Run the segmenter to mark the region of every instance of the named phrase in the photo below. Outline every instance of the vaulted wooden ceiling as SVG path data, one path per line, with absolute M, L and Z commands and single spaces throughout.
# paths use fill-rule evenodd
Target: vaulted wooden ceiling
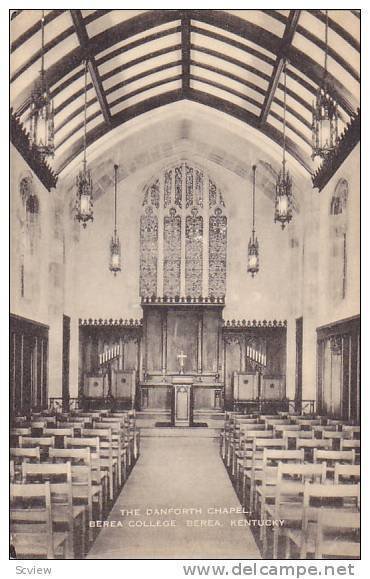
M 306 169 L 312 173 L 311 150 L 311 109 L 317 87 L 323 78 L 325 43 L 325 13 L 321 10 L 45 10 L 45 68 L 55 107 L 56 151 L 53 167 L 58 173 L 81 152 L 83 143 L 84 59 L 88 58 L 88 75 L 87 143 L 91 144 L 112 129 L 143 113 L 179 100 L 188 99 L 224 112 L 258 129 L 268 138 L 282 145 L 283 95 L 282 64 L 287 57 L 287 150 Z M 329 10 L 328 77 L 338 103 L 342 127 L 346 124 L 359 106 L 360 94 L 360 17 L 356 10 Z M 13 14 L 11 25 L 11 104 L 23 123 L 27 124 L 31 91 L 40 69 L 41 43 L 41 10 L 19 10 Z

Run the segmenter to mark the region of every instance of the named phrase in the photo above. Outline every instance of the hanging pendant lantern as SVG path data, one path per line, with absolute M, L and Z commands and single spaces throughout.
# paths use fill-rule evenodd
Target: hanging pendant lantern
M 44 11 L 42 11 L 41 26 L 41 68 L 38 79 L 36 81 L 31 94 L 30 109 L 30 137 L 31 143 L 38 151 L 43 161 L 49 156 L 53 158 L 55 150 L 54 141 L 54 107 L 47 81 L 44 63 Z
M 324 74 L 321 86 L 318 87 L 315 101 L 312 107 L 312 159 L 318 156 L 324 159 L 336 148 L 338 141 L 338 106 L 334 99 L 330 94 L 331 90 L 327 78 L 328 39 L 328 30 L 329 26 L 328 19 L 328 12 L 326 9 L 325 38 L 325 49 Z
M 114 232 L 111 240 L 110 247 L 110 263 L 109 268 L 114 274 L 114 276 L 121 271 L 121 247 L 119 238 L 117 232 L 117 176 L 118 166 L 116 163 L 114 166 Z
M 87 167 L 86 148 L 86 125 L 87 103 L 87 59 L 85 62 L 85 91 L 84 114 L 84 146 L 83 165 L 76 179 L 76 220 L 82 223 L 82 224 L 85 229 L 89 220 L 93 221 L 93 186 L 91 172 Z
M 289 173 L 286 169 L 286 91 L 286 60 L 284 66 L 284 100 L 283 123 L 283 153 L 282 168 L 279 173 L 276 183 L 275 190 L 275 212 L 274 221 L 281 224 L 282 229 L 284 229 L 286 224 L 290 222 L 292 218 L 292 181 Z
M 247 272 L 251 274 L 253 278 L 259 270 L 259 246 L 257 237 L 255 237 L 255 191 L 256 169 L 256 165 L 253 165 L 252 169 L 253 171 L 253 185 L 252 208 L 252 235 L 249 241 L 248 246 L 248 251 Z

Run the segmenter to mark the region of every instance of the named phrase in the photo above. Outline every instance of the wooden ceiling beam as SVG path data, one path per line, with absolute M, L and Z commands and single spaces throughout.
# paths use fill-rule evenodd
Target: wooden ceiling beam
M 190 64 L 191 42 L 191 38 L 190 19 L 187 10 L 183 10 L 181 16 L 181 39 L 182 61 L 182 88 L 185 99 L 186 98 L 190 88 Z
M 195 80 L 203 83 L 213 87 L 213 88 L 220 89 L 231 94 L 236 97 L 242 99 L 257 108 L 261 107 L 260 103 L 254 99 L 243 94 L 225 85 L 212 81 L 211 80 L 193 75 L 190 77 Z M 288 122 L 287 121 L 286 125 L 289 129 L 297 135 L 301 140 L 305 141 L 307 145 L 311 146 L 311 141 L 294 125 Z M 274 117 L 278 120 L 282 122 L 282 118 L 277 114 L 273 113 Z M 242 109 L 244 107 L 239 107 Z
M 126 72 L 129 68 L 131 68 L 148 60 L 168 54 L 181 50 L 181 44 L 176 44 L 171 46 L 167 47 L 151 52 L 127 62 L 124 64 L 110 70 L 101 76 L 102 80 L 104 81 L 124 71 Z
M 265 124 L 271 108 L 280 79 L 284 64 L 287 47 L 291 45 L 298 22 L 301 10 L 291 10 L 286 25 L 283 37 L 281 41 L 281 45 L 277 54 L 273 72 L 269 82 L 269 86 L 266 92 L 263 106 L 260 117 L 260 125 Z
M 173 28 L 150 35 L 119 48 L 106 55 L 105 56 L 95 60 L 98 67 L 113 58 L 122 54 L 128 50 L 134 48 L 152 40 L 163 37 L 174 32 L 180 32 L 180 27 L 173 27 Z M 53 98 L 83 75 L 83 70 L 80 70 L 71 76 L 65 81 L 52 90 L 51 96 Z M 84 92 L 83 91 L 76 91 L 75 97 L 72 94 L 72 99 L 80 96 Z M 108 72 L 109 77 L 104 77 L 104 80 L 115 74 L 115 68 Z M 65 100 L 59 105 L 58 110 L 63 110 Z M 104 92 L 108 95 L 111 91 L 111 87 Z M 158 67 L 156 67 L 150 71 L 153 72 Z M 134 77 L 131 78 L 126 81 L 130 82 Z M 130 63 L 126 64 L 130 66 Z
M 40 12 L 40 18 L 34 25 L 27 29 L 14 40 L 11 44 L 11 49 L 10 49 L 12 53 L 20 47 L 31 38 L 34 34 L 38 33 L 41 29 L 41 9 Z M 52 10 L 47 14 L 46 14 L 44 22 L 45 26 L 66 11 L 61 9 L 62 10 Z
M 151 68 L 121 81 L 109 87 L 106 91 L 107 96 L 112 93 L 121 88 L 139 80 L 141 80 L 151 75 L 168 70 L 175 67 L 181 67 L 182 63 L 182 60 L 176 60 Z
M 22 74 L 27 73 L 27 70 L 39 60 L 41 60 L 42 55 L 41 38 L 40 39 L 40 48 L 36 51 L 32 53 L 31 57 L 15 70 L 11 76 L 11 82 L 13 82 L 19 78 Z M 74 27 L 70 26 L 64 30 L 58 35 L 53 37 L 44 47 L 44 54 L 46 54 L 57 46 L 74 33 Z
M 178 89 L 160 94 L 140 102 L 125 109 L 112 117 L 112 128 L 115 128 L 140 115 L 157 108 L 183 99 L 182 89 Z M 57 173 L 59 173 L 77 156 L 83 151 L 83 138 L 76 141 L 66 152 L 60 160 Z M 102 123 L 90 130 L 87 134 L 87 147 L 103 136 L 109 131 L 107 125 Z
M 338 64 L 349 74 L 358 82 L 360 82 L 360 76 L 358 72 L 336 51 L 332 47 L 328 42 L 327 52 L 328 56 Z M 297 28 L 297 33 L 301 34 L 303 37 L 315 45 L 325 53 L 326 48 L 324 40 L 313 34 L 307 29 L 303 27 L 298 25 Z M 330 39 L 330 29 L 329 31 L 329 41 Z
M 260 94 L 261 95 L 265 95 L 265 90 L 259 86 L 252 82 L 246 79 L 232 73 L 225 69 L 220 68 L 197 60 L 198 59 L 191 59 L 191 65 L 195 66 L 222 76 L 229 79 L 239 83 L 248 88 Z M 256 69 L 256 73 L 258 72 Z
M 63 137 L 63 139 L 58 142 L 57 143 L 55 148 L 56 152 L 62 145 L 73 136 L 80 131 L 82 135 L 83 133 L 84 123 L 83 121 L 75 125 L 74 125 L 72 129 Z M 87 126 L 91 121 L 95 119 L 102 114 L 100 110 L 93 112 L 90 116 L 87 116 L 86 123 Z M 106 126 L 109 127 L 109 125 Z
M 191 59 L 190 64 L 200 68 L 228 78 L 262 95 L 265 94 L 264 90 L 258 86 L 238 76 L 213 66 L 202 63 Z M 123 87 L 128 87 L 130 83 L 144 79 L 152 74 L 173 68 L 182 64 L 181 60 L 171 62 L 143 72 L 128 79 L 117 83 L 109 88 L 106 92 L 107 96 Z M 178 75 L 174 75 L 160 81 L 145 85 L 136 91 L 127 94 L 110 103 L 110 107 L 115 106 L 127 98 L 135 96 L 149 89 L 180 78 Z M 255 106 L 260 107 L 260 103 L 240 93 L 229 88 L 226 81 L 225 85 L 207 80 L 195 75 L 190 75 L 195 80 L 199 80 L 215 87 L 220 88 L 248 101 Z M 79 107 L 72 112 L 60 125 L 56 127 L 56 132 L 70 122 L 83 111 L 83 107 Z M 65 107 L 83 94 L 83 90 L 79 90 L 71 96 L 56 109 L 56 116 Z M 292 108 L 287 105 L 287 111 L 301 123 L 310 129 L 310 123 Z M 87 104 L 88 107 L 95 103 L 97 99 L 93 97 Z M 284 105 L 279 99 L 275 99 L 279 107 Z M 300 139 L 303 136 L 298 132 Z M 298 98 L 296 94 L 294 98 Z
M 254 48 L 227 36 L 222 33 L 222 31 L 218 32 L 204 28 L 199 27 L 196 23 L 192 23 L 191 31 L 196 33 L 227 44 L 244 52 L 248 55 L 255 57 L 268 64 L 273 67 L 275 60 L 269 56 L 258 50 L 258 45 Z
M 81 10 L 71 10 L 71 14 L 77 36 L 81 47 L 88 64 L 88 68 L 90 75 L 102 112 L 105 121 L 110 127 L 111 123 L 111 116 L 108 104 L 101 79 L 99 73 L 98 68 L 96 64 L 94 55 L 90 49 L 89 39 L 82 15 Z
M 225 29 L 234 34 L 268 50 L 274 54 L 278 54 L 282 39 L 269 31 L 248 21 L 222 10 L 197 10 L 193 9 L 187 11 L 191 21 L 199 21 L 217 27 L 221 31 Z M 107 49 L 124 39 L 158 26 L 181 19 L 182 12 L 178 10 L 151 10 L 106 29 L 89 40 L 90 54 L 94 55 Z M 77 47 L 63 57 L 47 70 L 47 80 L 51 88 L 66 75 L 72 72 L 74 68 L 80 65 L 84 58 L 84 54 L 81 47 Z M 301 51 L 292 46 L 290 46 L 287 56 L 292 65 L 313 81 L 315 85 L 319 84 L 323 77 L 323 67 Z M 332 75 L 328 74 L 328 80 L 332 87 L 332 95 L 348 115 L 354 115 L 358 103 L 353 103 L 353 96 L 348 89 L 339 82 L 337 78 Z M 22 105 L 29 96 L 32 86 L 24 88 L 14 104 L 15 108 Z
M 181 60 L 177 61 L 174 61 L 148 70 L 113 85 L 105 91 L 107 97 L 110 94 L 123 87 L 127 87 L 131 83 L 145 78 L 150 75 L 164 70 L 168 70 L 176 66 L 181 66 Z M 64 107 L 69 105 L 72 102 L 77 99 L 83 94 L 84 90 L 82 89 L 74 93 L 57 108 L 55 110 L 56 117 Z M 74 110 L 66 119 L 63 119 L 62 126 L 71 121 L 83 111 L 83 107 Z M 86 103 L 88 107 L 95 103 L 98 98 L 95 97 Z M 146 85 L 144 90 L 147 90 L 150 86 Z M 57 133 L 59 127 L 56 127 L 55 132 Z M 92 87 L 92 84 L 88 85 L 88 89 Z M 109 105 L 112 106 L 113 102 Z
M 168 77 L 164 79 L 158 80 L 144 86 L 136 89 L 118 98 L 111 102 L 111 107 L 117 106 L 117 105 L 146 91 L 157 87 L 162 86 L 170 82 L 174 82 L 180 80 L 183 78 L 181 74 L 176 74 L 178 75 L 173 75 Z
M 230 115 L 235 118 L 260 131 L 267 137 L 272 140 L 280 146 L 282 146 L 282 133 L 267 123 L 262 127 L 259 126 L 259 117 L 234 104 L 219 97 L 200 91 L 190 88 L 188 98 L 190 100 L 207 106 Z M 133 118 L 162 106 L 178 101 L 183 100 L 183 91 L 180 89 L 163 93 L 126 108 L 112 117 L 112 128 L 118 127 Z M 313 173 L 313 167 L 309 157 L 302 150 L 297 144 L 288 137 L 286 140 L 287 151 L 307 170 L 311 176 Z M 83 141 L 82 137 L 78 141 L 74 142 L 72 146 L 68 149 L 61 159 L 58 169 L 59 174 L 83 149 Z M 100 124 L 87 133 L 87 144 L 90 145 L 109 131 L 105 124 Z
M 192 74 L 191 79 L 202 83 L 217 89 L 227 92 L 240 99 L 241 99 L 259 109 L 261 106 L 260 102 L 245 94 L 229 87 L 225 83 L 225 85 L 207 78 Z
M 229 31 L 230 32 L 255 43 L 276 55 L 279 55 L 281 44 L 281 39 L 277 36 L 269 31 L 248 21 L 222 10 L 194 10 L 189 10 L 191 19 L 198 20 Z M 286 56 L 292 65 L 309 78 L 317 85 L 321 83 L 325 69 L 312 58 L 298 49 L 290 45 L 286 51 Z M 354 115 L 356 110 L 357 104 L 353 102 L 353 96 L 345 86 L 341 84 L 337 78 L 331 74 L 327 72 L 327 79 L 331 87 L 331 94 L 348 115 Z
M 146 44 L 153 41 L 163 38 L 167 36 L 181 32 L 181 25 L 173 26 L 164 30 L 157 31 L 137 39 L 124 45 L 117 48 L 97 58 L 97 65 L 100 66 L 106 62 L 116 57 L 126 53 L 133 49 L 137 48 Z
M 330 28 L 351 46 L 357 51 L 360 52 L 361 48 L 360 49 L 360 44 L 349 32 L 330 17 L 330 10 L 329 12 L 328 19 Z M 325 25 L 326 20 L 326 16 L 321 10 L 313 9 L 309 11 L 313 15 Z

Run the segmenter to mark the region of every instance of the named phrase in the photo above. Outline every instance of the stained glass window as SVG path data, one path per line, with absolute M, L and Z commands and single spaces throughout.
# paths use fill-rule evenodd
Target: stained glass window
M 157 294 L 157 272 L 158 250 L 158 217 L 154 213 L 153 206 L 149 205 L 145 207 L 144 215 L 141 216 L 140 223 L 140 240 L 141 244 L 140 263 L 140 295 L 143 297 L 150 297 Z
M 164 217 L 164 238 L 163 261 L 164 265 L 163 278 L 163 292 L 165 296 L 171 297 L 180 296 L 180 284 L 181 262 L 181 217 L 176 214 L 176 208 L 170 208 L 169 215 Z
M 140 239 L 141 247 L 140 270 L 140 296 L 145 297 L 157 296 L 177 297 L 225 297 L 226 287 L 227 235 L 227 219 L 224 200 L 220 189 L 215 180 L 199 167 L 185 161 L 164 170 L 162 174 L 151 181 L 144 191 L 143 204 L 143 212 L 140 222 Z
M 191 211 L 191 215 L 186 216 L 186 228 L 185 233 L 186 237 L 185 260 L 185 270 L 186 292 L 187 296 L 202 296 L 202 284 L 203 262 L 202 256 L 203 252 L 203 217 L 198 214 L 198 210 L 195 206 Z
M 209 223 L 209 295 L 215 297 L 221 297 L 225 295 L 226 289 L 226 252 L 227 230 L 227 219 L 219 206 L 215 208 L 214 215 L 210 216 Z

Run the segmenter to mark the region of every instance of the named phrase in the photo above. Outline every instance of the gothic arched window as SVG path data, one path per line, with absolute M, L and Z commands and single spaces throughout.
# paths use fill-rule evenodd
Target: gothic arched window
M 337 184 L 333 195 L 330 202 L 330 228 L 329 232 L 330 238 L 330 261 L 328 271 L 329 277 L 330 293 L 333 299 L 337 301 L 344 299 L 346 294 L 347 272 L 347 229 L 348 225 L 347 220 L 348 182 L 344 179 L 340 179 Z
M 183 296 L 188 297 L 224 297 L 226 289 L 227 218 L 222 193 L 210 176 L 200 168 L 184 161 L 164 171 L 146 187 L 144 194 L 143 211 L 140 220 L 140 297 L 164 296 L 169 297 Z

